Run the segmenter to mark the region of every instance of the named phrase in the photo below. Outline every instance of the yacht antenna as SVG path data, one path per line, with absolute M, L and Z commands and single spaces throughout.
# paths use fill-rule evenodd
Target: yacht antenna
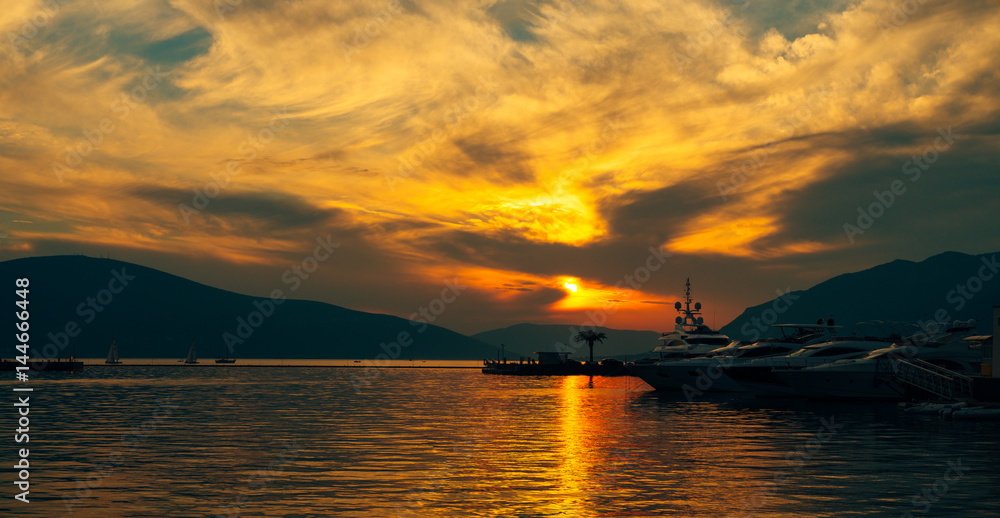
M 686 278 L 685 303 L 682 310 L 681 302 L 675 303 L 675 310 L 683 314 L 683 317 L 678 317 L 674 320 L 678 325 L 691 326 L 697 326 L 703 323 L 703 319 L 696 316 L 701 314 L 701 302 L 695 302 L 693 310 L 691 306 L 692 300 L 690 292 L 691 287 L 690 278 Z

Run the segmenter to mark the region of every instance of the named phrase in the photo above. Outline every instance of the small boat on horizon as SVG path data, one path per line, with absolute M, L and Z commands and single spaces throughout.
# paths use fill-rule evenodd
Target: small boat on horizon
M 110 347 L 108 353 L 105 363 L 109 365 L 119 365 L 123 363 L 119 359 L 118 348 L 115 340 L 113 339 Z
M 221 345 L 220 348 L 219 358 L 215 360 L 215 363 L 220 364 L 234 364 L 237 360 L 234 358 L 229 356 L 226 351 L 226 345 Z
M 195 343 L 193 340 L 187 356 L 182 362 L 187 365 L 195 364 L 199 363 L 197 359 L 196 352 Z

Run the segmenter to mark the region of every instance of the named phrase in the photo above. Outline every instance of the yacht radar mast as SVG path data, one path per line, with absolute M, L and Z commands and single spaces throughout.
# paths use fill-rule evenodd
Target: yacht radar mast
M 691 306 L 692 300 L 690 293 L 691 289 L 690 278 L 686 279 L 685 303 L 683 308 L 681 302 L 676 302 L 674 308 L 684 316 L 677 316 L 675 320 L 678 327 L 694 327 L 696 329 L 704 323 L 704 318 L 697 316 L 701 314 L 701 308 L 702 306 L 700 302 L 695 302 L 693 311 Z

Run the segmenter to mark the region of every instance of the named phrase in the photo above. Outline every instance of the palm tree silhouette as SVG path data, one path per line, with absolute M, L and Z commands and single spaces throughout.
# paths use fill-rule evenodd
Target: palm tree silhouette
M 595 341 L 603 343 L 603 340 L 607 338 L 606 334 L 602 332 L 599 333 L 592 330 L 587 330 L 581 331 L 575 336 L 575 342 L 587 342 L 590 350 L 590 363 L 593 363 L 593 349 Z

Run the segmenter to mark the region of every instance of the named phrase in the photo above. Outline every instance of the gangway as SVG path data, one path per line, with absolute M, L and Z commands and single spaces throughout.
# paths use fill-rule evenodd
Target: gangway
M 973 389 L 973 380 L 969 377 L 944 368 L 926 361 L 914 358 L 904 359 L 883 358 L 878 360 L 878 372 L 880 377 L 887 377 L 904 384 L 915 387 L 948 400 L 955 400 L 972 399 Z

